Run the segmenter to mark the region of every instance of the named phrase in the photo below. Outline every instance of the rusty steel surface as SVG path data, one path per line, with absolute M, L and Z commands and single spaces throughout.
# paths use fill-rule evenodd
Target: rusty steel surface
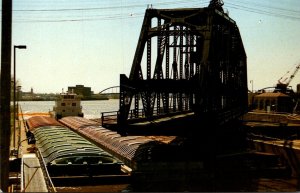
M 92 120 L 87 119 L 82 117 L 74 116 L 69 116 L 67 117 L 61 121 L 60 122 L 66 125 L 72 125 L 72 129 L 73 128 L 77 130 L 81 128 L 79 127 L 95 126 L 97 126 L 101 124 L 97 122 Z
M 58 121 L 53 118 L 42 116 L 36 116 L 29 118 L 26 122 L 28 127 L 30 131 L 32 131 L 39 127 L 48 126 L 62 126 L 62 124 L 58 122 Z
M 166 148 L 159 148 L 162 147 L 166 147 L 168 143 L 169 143 L 177 137 L 173 136 L 122 136 L 116 132 L 104 128 L 97 123 L 93 124 L 93 122 L 84 118 L 76 117 L 65 117 L 59 120 L 59 121 L 70 128 L 90 139 L 100 146 L 105 148 L 107 150 L 112 154 L 127 164 L 132 168 L 136 161 L 163 160 L 169 155 Z M 85 124 L 88 122 L 90 124 Z

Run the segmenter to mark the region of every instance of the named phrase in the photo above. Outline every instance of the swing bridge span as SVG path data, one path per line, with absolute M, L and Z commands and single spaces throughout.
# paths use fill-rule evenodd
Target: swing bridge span
M 208 127 L 213 123 L 218 128 L 235 120 L 247 111 L 247 68 L 246 55 L 237 24 L 222 10 L 222 4 L 212 2 L 209 7 L 203 8 L 173 9 L 156 9 L 150 8 L 146 10 L 138 42 L 129 75 L 121 74 L 119 87 L 120 101 L 115 123 L 120 133 L 126 133 L 131 126 L 140 122 L 170 117 L 173 122 L 174 116 L 185 115 L 197 125 Z M 189 127 L 189 134 L 200 130 Z M 111 120 L 106 122 L 104 113 L 103 124 L 109 125 Z

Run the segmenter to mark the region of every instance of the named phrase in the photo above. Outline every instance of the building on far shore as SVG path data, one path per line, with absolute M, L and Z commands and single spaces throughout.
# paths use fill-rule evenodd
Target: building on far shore
M 68 88 L 68 92 L 71 93 L 73 93 L 71 92 L 78 94 L 76 95 L 81 95 L 83 99 L 85 98 L 87 99 L 92 97 L 93 92 L 91 91 L 91 87 L 86 87 L 83 85 L 76 85 L 75 87 L 73 86 L 69 86 Z
M 86 87 L 83 85 L 77 85 L 75 86 L 69 86 L 67 92 L 71 93 L 75 93 L 80 96 L 81 100 L 104 100 L 115 99 L 119 95 L 118 93 L 114 95 L 112 94 L 94 94 L 94 93 L 91 89 L 91 87 Z M 61 94 L 55 93 L 34 93 L 33 88 L 28 92 L 23 92 L 19 86 L 18 89 L 16 93 L 16 100 L 21 101 L 51 101 L 56 100 L 59 95 Z M 12 96 L 11 100 L 13 100 L 13 90 L 11 96 Z
M 69 86 L 68 88 L 68 92 L 71 93 L 75 93 L 80 96 L 81 96 L 82 101 L 83 100 L 106 100 L 110 99 L 108 97 L 103 95 L 95 94 L 94 93 L 91 89 L 91 87 L 86 87 L 83 85 L 76 85 L 75 87 L 73 86 Z
M 20 86 L 17 90 L 17 99 L 20 100 L 31 100 L 35 97 L 35 93 L 34 92 L 32 87 L 31 90 L 28 92 L 24 92 L 20 89 L 22 88 Z M 13 97 L 13 94 L 12 95 Z

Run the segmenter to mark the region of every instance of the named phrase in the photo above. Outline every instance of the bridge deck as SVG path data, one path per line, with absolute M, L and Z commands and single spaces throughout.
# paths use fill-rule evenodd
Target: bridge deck
M 134 134 L 151 135 L 155 134 L 156 135 L 160 134 L 171 135 L 176 135 L 180 133 L 183 125 L 188 126 L 188 124 L 193 123 L 189 120 L 193 119 L 194 112 L 179 112 L 171 114 L 153 117 L 150 119 L 143 117 L 137 118 L 133 118 L 128 120 L 128 124 L 126 127 L 128 134 Z M 109 112 L 107 113 L 103 113 L 101 119 L 102 120 L 95 120 L 102 123 L 100 124 L 105 128 L 113 130 L 123 130 L 122 126 L 118 125 L 117 120 L 117 112 Z M 177 128 L 181 126 L 181 130 Z

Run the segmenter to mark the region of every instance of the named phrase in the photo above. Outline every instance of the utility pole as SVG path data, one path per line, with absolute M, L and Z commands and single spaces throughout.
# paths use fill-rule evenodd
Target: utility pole
M 9 163 L 10 141 L 10 133 L 11 128 L 10 119 L 11 118 L 10 111 L 11 82 L 11 56 L 12 34 L 12 0 L 2 0 L 2 20 L 1 33 L 2 31 L 1 38 L 1 66 L 0 99 L 0 189 L 4 192 L 8 192 L 9 178 Z

